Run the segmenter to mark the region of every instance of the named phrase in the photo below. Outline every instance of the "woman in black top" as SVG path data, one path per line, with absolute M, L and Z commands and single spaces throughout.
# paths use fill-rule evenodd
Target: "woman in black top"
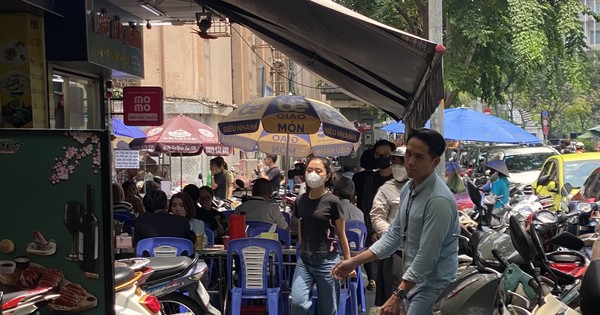
M 331 162 L 328 158 L 312 157 L 307 164 L 305 179 L 309 190 L 296 199 L 294 207 L 294 214 L 299 220 L 299 255 L 293 278 L 291 295 L 292 299 L 291 308 L 291 314 L 308 314 L 312 303 L 309 295 L 314 284 L 317 286 L 318 300 L 318 313 L 322 315 L 336 315 L 339 296 L 340 282 L 332 276 L 331 271 L 339 259 L 338 241 L 344 259 L 350 259 L 350 252 L 345 232 L 345 224 L 339 199 L 325 188 L 326 182 L 332 178 Z

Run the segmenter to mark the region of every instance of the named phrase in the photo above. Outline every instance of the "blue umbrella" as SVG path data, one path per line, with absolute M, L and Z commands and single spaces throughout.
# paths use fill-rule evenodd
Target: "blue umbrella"
M 506 143 L 541 143 L 542 141 L 525 130 L 505 120 L 467 108 L 451 108 L 444 110 L 444 138 L 449 139 L 467 141 L 495 142 Z
M 145 138 L 148 136 L 142 130 L 136 127 L 132 126 L 128 126 L 124 124 L 122 120 L 112 117 L 113 136 L 118 136 L 127 137 L 136 139 L 137 138 Z
M 444 110 L 444 135 L 445 139 L 468 141 L 494 142 L 507 143 L 541 143 L 542 141 L 525 130 L 509 122 L 497 117 L 466 108 L 452 108 Z M 405 125 L 401 122 L 396 122 L 383 127 L 382 130 L 397 133 L 404 133 Z M 429 128 L 429 120 L 425 126 Z
M 397 121 L 399 122 L 394 122 L 387 125 L 381 128 L 382 130 L 393 133 L 402 133 L 402 135 L 405 131 L 406 126 L 405 125 L 402 121 Z M 430 128 L 430 121 L 428 120 L 425 125 L 426 128 Z

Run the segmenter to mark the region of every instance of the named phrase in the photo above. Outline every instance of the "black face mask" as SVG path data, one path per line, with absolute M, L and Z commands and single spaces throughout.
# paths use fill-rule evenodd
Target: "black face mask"
M 387 168 L 391 165 L 391 161 L 390 157 L 380 157 L 375 159 L 376 165 L 379 167 L 377 168 L 383 169 Z

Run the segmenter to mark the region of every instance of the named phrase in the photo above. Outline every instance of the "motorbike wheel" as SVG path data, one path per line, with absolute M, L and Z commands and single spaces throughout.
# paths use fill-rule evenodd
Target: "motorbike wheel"
M 161 303 L 163 315 L 176 314 L 181 314 L 200 315 L 205 313 L 198 304 L 198 303 L 189 297 L 180 293 L 170 293 L 166 295 L 158 298 L 159 302 Z

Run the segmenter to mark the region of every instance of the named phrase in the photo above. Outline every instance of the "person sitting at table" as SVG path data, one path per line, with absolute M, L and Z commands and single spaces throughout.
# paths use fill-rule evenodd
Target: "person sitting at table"
M 346 222 L 354 220 L 357 220 L 364 223 L 364 215 L 362 211 L 358 207 L 351 203 L 351 200 L 354 199 L 355 191 L 355 186 L 353 181 L 349 177 L 341 175 L 343 176 L 336 176 L 334 179 L 334 186 L 333 193 L 340 199 L 340 203 L 343 210 L 343 217 Z
M 145 195 L 143 199 L 144 206 L 147 212 L 141 215 L 136 219 L 134 235 L 134 247 L 140 239 L 156 237 L 173 237 L 186 238 L 195 243 L 196 235 L 191 231 L 189 222 L 183 217 L 171 214 L 167 212 L 167 197 L 164 191 L 158 190 L 153 190 Z
M 122 184 L 122 188 L 124 192 L 125 196 L 124 200 L 130 203 L 133 207 L 134 214 L 137 216 L 145 212 L 142 200 L 138 192 L 137 186 L 135 182 L 131 181 L 127 181 Z
M 131 203 L 125 201 L 125 194 L 122 186 L 116 183 L 112 183 L 113 203 L 113 212 L 117 212 L 131 214 L 133 217 L 133 207 Z
M 234 210 L 234 214 L 239 214 L 244 211 L 246 216 L 246 221 L 257 221 L 272 224 L 277 224 L 278 228 L 284 229 L 289 231 L 289 227 L 277 204 L 269 202 L 271 187 L 271 183 L 266 178 L 259 178 L 254 183 L 252 189 L 252 196 L 249 197 L 249 200 L 244 202 Z
M 188 221 L 190 225 L 191 229 L 196 235 L 201 234 L 205 234 L 205 230 L 204 222 L 195 218 L 196 208 L 193 201 L 191 196 L 184 192 L 180 192 L 173 195 L 170 200 L 169 205 L 169 211 L 174 214 L 185 217 Z

